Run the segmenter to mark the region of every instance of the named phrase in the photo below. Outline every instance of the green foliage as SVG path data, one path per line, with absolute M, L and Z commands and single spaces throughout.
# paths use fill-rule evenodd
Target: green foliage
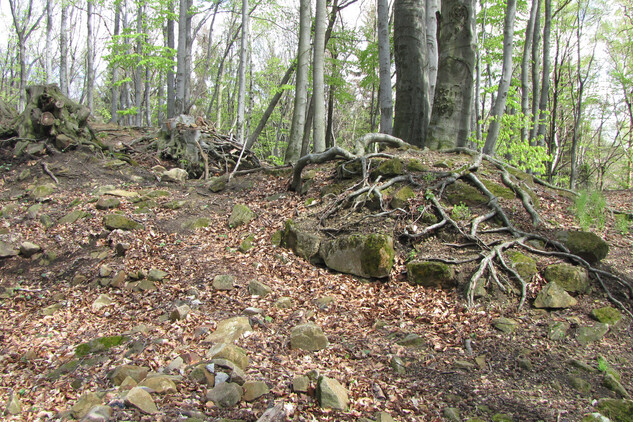
M 621 214 L 616 214 L 615 217 L 615 226 L 618 231 L 619 232 L 623 235 L 624 235 L 628 234 L 631 226 L 631 223 L 628 218 L 627 215 Z
M 599 229 L 604 228 L 605 222 L 605 213 L 606 201 L 603 196 L 599 191 L 595 190 L 590 193 L 587 191 L 582 191 L 576 199 L 575 202 L 574 210 L 578 222 L 581 228 L 586 231 L 593 226 Z
M 461 221 L 464 220 L 469 220 L 471 217 L 471 211 L 465 203 L 461 202 L 460 203 L 454 206 L 451 212 L 451 217 L 455 220 Z

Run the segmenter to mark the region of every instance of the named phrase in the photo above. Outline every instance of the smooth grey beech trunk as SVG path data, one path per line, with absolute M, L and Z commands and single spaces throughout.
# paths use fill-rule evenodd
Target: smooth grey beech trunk
M 514 31 L 514 26 L 516 11 L 516 0 L 507 0 L 506 15 L 504 21 L 504 33 L 503 50 L 502 73 L 497 96 L 491 112 L 491 120 L 488 132 L 484 146 L 483 153 L 491 155 L 494 151 L 497 141 L 500 129 L 500 121 L 503 116 L 508 94 L 512 73 L 512 58 Z
M 59 73 L 60 79 L 60 89 L 63 95 L 68 96 L 68 66 L 67 62 L 68 52 L 68 10 L 69 6 L 63 3 L 61 11 L 60 32 L 60 69 Z
M 325 41 L 326 21 L 326 0 L 316 0 L 315 25 L 314 46 L 313 61 L 313 102 L 314 106 L 313 123 L 313 148 L 314 152 L 322 152 L 326 149 L 325 132 L 325 99 L 324 76 Z
M 391 72 L 390 40 L 389 33 L 389 4 L 388 0 L 377 0 L 377 16 L 379 59 L 379 64 L 380 86 L 379 92 L 380 112 L 380 133 L 391 134 L 393 131 L 393 104 L 392 95 Z
M 430 115 L 430 100 L 428 90 L 428 63 L 426 43 L 426 19 L 425 2 L 421 0 L 394 0 L 394 58 L 396 70 L 396 95 L 394 113 L 394 135 L 410 144 L 423 147 L 425 143 L 425 137 Z
M 442 17 L 439 32 L 439 62 L 437 82 L 432 113 L 427 135 L 426 146 L 432 149 L 440 149 L 466 145 L 471 131 L 471 118 L 473 106 L 473 87 L 475 64 L 475 29 L 474 0 L 443 0 L 441 12 Z
M 429 88 L 429 97 L 431 101 L 431 106 L 432 108 L 436 85 L 439 63 L 438 42 L 438 16 L 441 6 L 441 0 L 426 0 L 426 41 L 427 45 L 429 66 L 428 70 Z
M 532 0 L 531 10 L 527 24 L 524 44 L 521 65 L 521 111 L 524 117 L 528 116 L 530 112 L 530 92 L 529 88 L 530 64 L 530 59 L 532 48 L 532 44 L 534 36 L 534 29 L 536 17 L 539 11 L 538 7 L 540 0 Z M 529 133 L 529 126 L 524 124 L 521 131 L 521 139 L 524 143 L 528 139 Z M 531 119 L 526 121 L 531 121 Z
M 87 7 L 86 11 L 87 19 L 86 58 L 86 105 L 92 112 L 94 105 L 94 80 L 95 76 L 94 67 L 94 53 L 93 49 L 94 41 L 93 27 L 94 15 L 94 5 L 92 0 L 87 0 Z
M 300 0 L 299 40 L 297 58 L 297 65 L 296 86 L 290 135 L 285 156 L 285 163 L 295 163 L 300 157 L 308 100 L 308 78 L 310 55 L 310 31 L 311 19 L 310 0 Z
M 119 78 L 118 71 L 118 65 L 115 63 L 112 64 L 112 79 L 110 112 L 111 114 L 110 123 L 118 123 L 118 108 L 120 95 L 118 82 Z M 120 32 L 121 10 L 121 5 L 117 2 L 115 5 L 115 11 L 114 24 L 113 37 L 115 40 L 115 45 L 118 45 L 119 42 L 117 38 Z
M 241 33 L 240 54 L 238 74 L 238 90 L 237 125 L 237 139 L 240 144 L 244 144 L 245 132 L 245 103 L 246 81 L 246 72 L 247 50 L 248 36 L 249 32 L 248 25 L 249 25 L 248 18 L 248 0 L 242 0 L 242 24 Z

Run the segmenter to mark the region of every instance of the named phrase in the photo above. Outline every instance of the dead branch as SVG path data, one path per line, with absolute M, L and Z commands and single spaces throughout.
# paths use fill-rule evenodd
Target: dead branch
M 341 147 L 333 147 L 321 153 L 312 153 L 300 158 L 295 165 L 293 171 L 293 178 L 289 189 L 292 191 L 299 191 L 301 186 L 301 174 L 303 169 L 309 164 L 319 164 L 339 158 L 343 158 L 349 160 L 355 160 L 357 157 Z
M 55 175 L 50 170 L 45 162 L 42 161 L 41 163 L 43 170 L 47 175 L 51 177 L 56 184 L 60 183 L 59 182 Z

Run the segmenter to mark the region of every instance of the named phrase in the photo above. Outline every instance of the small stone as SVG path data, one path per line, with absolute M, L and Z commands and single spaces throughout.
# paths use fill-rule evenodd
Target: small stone
M 119 390 L 124 391 L 130 390 L 132 388 L 137 386 L 138 384 L 132 377 L 128 376 L 121 382 L 119 386 Z
M 549 282 L 540 292 L 534 302 L 534 306 L 537 308 L 553 308 L 562 309 L 571 307 L 577 305 L 577 300 L 568 294 L 564 289 L 554 282 Z
M 406 367 L 404 362 L 401 357 L 396 356 L 392 356 L 390 363 L 391 368 L 393 369 L 396 374 L 401 374 L 401 375 L 406 373 Z
M 550 340 L 559 341 L 567 337 L 567 333 L 570 328 L 570 323 L 563 321 L 558 321 L 550 324 L 548 330 L 548 337 Z
M 245 369 L 248 365 L 249 361 L 245 351 L 237 346 L 230 344 L 220 343 L 213 346 L 206 354 L 207 358 L 214 360 L 219 359 L 223 359 L 232 362 L 236 365 L 241 369 Z
M 213 402 L 217 407 L 223 408 L 235 406 L 241 400 L 243 392 L 242 387 L 235 383 L 229 383 L 225 382 L 218 385 L 209 391 L 207 393 L 207 399 Z
M 396 343 L 400 345 L 407 347 L 418 347 L 424 345 L 425 342 L 423 338 L 418 335 L 414 333 L 409 333 L 401 340 Z
M 109 198 L 102 197 L 101 196 L 95 205 L 96 209 L 101 210 L 108 210 L 112 209 L 117 208 L 119 207 L 121 203 L 119 199 L 115 198 Z
M 252 331 L 252 328 L 248 317 L 241 316 L 231 318 L 221 321 L 218 323 L 215 331 L 207 336 L 204 341 L 210 343 L 231 343 L 241 337 L 244 333 Z
M 188 305 L 184 304 L 184 305 L 179 306 L 171 312 L 170 317 L 170 321 L 175 321 L 184 320 L 187 316 L 191 310 L 191 309 Z
M 272 289 L 268 286 L 255 280 L 253 280 L 249 283 L 248 287 L 249 293 L 254 296 L 265 297 L 272 292 Z
M 227 291 L 233 289 L 235 281 L 235 277 L 232 275 L 224 274 L 222 275 L 218 275 L 214 277 L 212 285 L 214 289 L 218 290 Z
M 229 374 L 228 374 L 224 372 L 216 372 L 215 375 L 215 384 L 216 386 L 222 383 L 228 382 L 230 378 Z
M 122 215 L 118 214 L 109 214 L 104 217 L 104 224 L 107 229 L 112 230 L 118 229 L 127 231 L 141 229 L 143 228 L 143 225 Z
M 182 357 L 178 356 L 169 363 L 166 368 L 168 372 L 173 372 L 178 371 L 185 366 L 184 361 Z
M 162 173 L 163 180 L 170 182 L 183 182 L 187 180 L 188 174 L 186 170 L 178 168 L 173 168 Z
M 497 329 L 505 333 L 513 333 L 518 326 L 518 322 L 512 319 L 504 317 L 499 317 L 501 318 L 496 318 L 492 320 L 492 325 Z
M 107 422 L 111 420 L 112 415 L 113 411 L 111 407 L 106 405 L 98 405 L 94 406 L 82 420 L 82 422 Z
M 128 405 L 134 406 L 143 412 L 149 414 L 153 414 L 159 412 L 154 401 L 149 393 L 141 387 L 133 387 L 128 393 L 125 398 L 125 403 Z
M 177 388 L 175 384 L 169 377 L 165 376 L 152 376 L 144 379 L 139 385 L 140 386 L 147 387 L 159 394 L 169 394 L 177 392 Z
M 607 324 L 597 323 L 592 326 L 583 326 L 578 329 L 578 335 L 577 339 L 580 343 L 584 345 L 601 340 L 608 331 L 609 327 Z
M 19 250 L 9 243 L 8 242 L 0 241 L 0 258 L 5 258 L 9 257 L 16 256 L 19 254 Z
M 248 402 L 253 401 L 262 396 L 269 393 L 271 391 L 268 387 L 265 382 L 259 381 L 248 381 L 243 384 L 243 388 L 244 392 L 243 399 Z
M 82 395 L 72 407 L 71 409 L 71 413 L 75 418 L 80 419 L 87 415 L 91 409 L 95 406 L 102 404 L 102 400 L 95 392 L 89 392 Z
M 378 412 L 376 415 L 376 422 L 396 422 L 393 418 L 392 416 L 385 412 Z
M 259 308 L 253 307 L 249 307 L 245 309 L 244 309 L 243 313 L 246 315 L 250 316 L 259 315 L 263 313 L 263 310 Z
M 134 288 L 135 291 L 140 291 L 145 292 L 152 291 L 156 291 L 157 289 L 156 285 L 151 281 L 147 279 L 140 281 Z
M 151 281 L 162 281 L 168 274 L 167 272 L 157 269 L 153 268 L 151 269 L 150 269 L 148 274 L 147 279 Z
M 623 386 L 616 378 L 612 373 L 606 373 L 603 380 L 603 385 L 620 396 L 624 398 L 630 398 L 629 394 Z
M 476 369 L 476 365 L 471 362 L 460 360 L 456 360 L 455 362 L 454 360 L 454 365 L 456 368 L 463 369 L 469 371 Z
M 98 297 L 93 303 L 91 306 L 92 312 L 96 312 L 105 307 L 108 306 L 113 303 L 113 300 L 108 296 L 104 294 L 102 294 L 98 296 Z
M 307 323 L 296 326 L 292 330 L 290 336 L 290 344 L 292 349 L 299 349 L 307 351 L 318 351 L 327 348 L 329 344 L 327 337 L 323 333 L 322 328 L 313 323 Z
M 273 306 L 280 309 L 289 309 L 293 307 L 294 305 L 292 298 L 286 296 L 282 297 L 281 297 L 274 302 Z
M 235 204 L 228 221 L 229 226 L 233 228 L 250 223 L 255 217 L 255 213 L 252 211 L 246 205 L 240 204 Z
M 588 394 L 592 389 L 591 383 L 580 377 L 574 376 L 570 376 L 569 379 L 571 386 L 575 389 L 581 393 Z
M 301 375 L 303 376 L 297 376 L 293 378 L 292 386 L 292 390 L 297 393 L 307 393 L 309 389 L 310 383 L 310 379 L 306 376 Z
M 101 265 L 99 269 L 99 276 L 102 277 L 109 277 L 113 272 L 114 271 L 110 266 L 106 265 Z
M 18 397 L 13 393 L 11 393 L 5 407 L 7 413 L 11 415 L 17 415 L 21 413 L 22 412 L 22 408 L 21 403 Z
M 26 241 L 21 244 L 19 248 L 20 250 L 20 254 L 27 258 L 32 256 L 41 251 L 42 249 L 40 246 L 31 242 Z
M 448 407 L 443 410 L 442 414 L 444 418 L 446 421 L 455 422 L 461 422 L 461 419 L 460 414 L 458 409 L 453 407 Z
M 600 308 L 591 310 L 591 316 L 596 320 L 602 323 L 610 325 L 614 325 L 622 319 L 622 314 L 616 309 L 612 307 L 607 306 Z
M 112 380 L 113 384 L 117 386 L 121 384 L 127 377 L 131 377 L 137 383 L 141 381 L 146 377 L 149 372 L 149 368 L 140 366 L 132 365 L 121 365 L 114 370 L 110 376 L 111 381 Z
M 337 380 L 322 376 L 318 379 L 316 395 L 322 408 L 330 408 L 338 410 L 344 410 L 347 408 L 349 401 L 348 394 L 346 390 Z
M 130 249 L 130 244 L 128 243 L 122 243 L 120 242 L 116 244 L 115 248 L 115 252 L 117 255 L 118 256 L 125 256 L 126 252 Z
M 53 315 L 60 309 L 64 306 L 63 303 L 55 303 L 57 304 L 50 305 L 42 309 L 42 314 L 45 316 L 51 316 Z
M 517 361 L 519 367 L 527 371 L 531 371 L 533 368 L 532 362 L 528 358 L 524 357 L 520 357 Z
M 87 216 L 88 214 L 85 212 L 81 210 L 76 210 L 67 214 L 61 218 L 58 222 L 60 224 L 72 224 L 76 222 L 78 220 Z
M 324 310 L 334 304 L 335 300 L 336 299 L 332 296 L 327 296 L 316 299 L 315 303 L 318 308 L 322 310 Z

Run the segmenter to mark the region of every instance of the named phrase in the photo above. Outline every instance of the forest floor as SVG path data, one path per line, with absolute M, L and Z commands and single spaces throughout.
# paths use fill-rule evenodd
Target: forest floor
M 355 421 L 385 411 L 398 421 L 441 421 L 447 408 L 457 409 L 463 418 L 499 419 L 502 413 L 516 421 L 577 421 L 593 410 L 597 399 L 617 396 L 604 386 L 598 362 L 603 359 L 621 375 L 622 386 L 633 393 L 633 338 L 630 318 L 626 317 L 600 340 L 583 346 L 574 337 L 580 327 L 592 324 L 590 310 L 611 304 L 596 282 L 590 293 L 576 296 L 579 304 L 569 309 L 546 311 L 527 306 L 517 312 L 517 297 L 487 298 L 468 310 L 463 292 L 411 286 L 400 273 L 405 257 L 400 256 L 390 281 L 364 280 L 318 267 L 271 243 L 271 237 L 289 219 L 312 212 L 305 201 L 333 179 L 333 165 L 316 165 L 315 183 L 305 197 L 288 191 L 290 175 L 259 172 L 236 177 L 222 193 L 211 193 L 199 179 L 176 184 L 158 180 L 150 168 L 156 164 L 175 165 L 146 154 L 132 155 L 139 167 L 80 149 L 56 155 L 13 157 L 10 147 L 0 144 L 2 169 L 0 184 L 0 239 L 17 245 L 28 240 L 44 250 L 28 258 L 17 256 L 0 259 L 0 403 L 5 403 L 12 394 L 20 398 L 22 412 L 4 420 L 58 420 L 69 416 L 69 410 L 85 392 L 101 393 L 104 404 L 117 403 L 118 391 L 107 374 L 124 363 L 146 366 L 154 371 L 183 376 L 175 393 L 153 396 L 160 412 L 149 416 L 133 408 L 114 405 L 113 420 L 171 420 L 228 418 L 255 422 L 272 403 L 284 403 L 292 421 Z M 247 379 L 265 381 L 271 392 L 251 402 L 243 401 L 231 408 L 220 408 L 206 400 L 207 387 L 189 378 L 184 368 L 166 369 L 179 356 L 189 365 L 204 360 L 210 345 L 202 341 L 222 320 L 242 314 L 251 306 L 262 310 L 251 319 L 254 330 L 235 342 L 248 353 Z M 349 391 L 349 410 L 339 411 L 321 409 L 311 388 L 306 395 L 292 392 L 292 378 L 314 371 L 338 380 Z M 633 237 L 618 231 L 610 214 L 604 229 L 598 232 L 612 247 L 602 266 L 633 280 Z M 577 229 L 569 198 L 538 190 L 541 214 L 551 227 Z M 103 218 L 114 211 L 95 209 L 99 193 L 119 188 L 120 211 L 143 225 L 135 231 L 105 230 Z M 290 349 L 289 334 L 294 325 L 311 320 L 321 326 L 331 346 L 316 353 Z M 81 359 L 69 371 L 57 370 L 75 359 L 76 347 L 98 337 L 127 335 L 124 343 Z M 147 289 L 115 287 L 104 281 L 122 273 L 128 276 L 157 269 L 167 274 Z M 234 204 L 245 204 L 258 215 L 248 226 L 229 228 L 228 217 Z M 140 137 L 139 133 L 104 127 L 99 130 L 113 146 Z M 607 194 L 608 205 L 630 212 L 633 202 L 631 190 Z M 502 333 L 490 324 L 499 316 L 511 317 L 519 322 L 515 333 Z M 215 275 L 235 275 L 235 289 L 219 292 L 211 287 Z M 553 322 L 569 322 L 570 334 L 556 342 L 547 336 Z M 264 298 L 250 295 L 246 286 L 253 279 L 270 286 L 273 292 Z M 185 319 L 173 321 L 168 317 L 175 307 L 185 302 L 193 309 Z M 35 200 L 33 187 L 52 183 L 52 193 Z M 293 307 L 282 310 L 272 304 L 283 295 L 292 298 Z M 110 305 L 97 309 L 91 306 L 102 293 L 113 299 Z M 244 253 L 237 249 L 248 234 L 253 234 L 253 248 Z M 76 221 L 65 224 L 58 221 L 73 211 L 84 211 Z M 411 347 L 398 342 L 411 333 L 422 339 Z M 209 225 L 194 229 L 186 223 L 205 217 Z M 401 357 L 405 371 L 393 371 L 392 357 Z M 129 246 L 123 257 L 115 251 L 117 243 Z M 50 228 L 41 222 L 43 214 L 52 218 Z M 584 379 L 587 387 L 579 388 L 572 379 Z M 44 170 L 43 164 L 59 180 L 56 184 Z M 463 346 L 469 338 L 472 352 Z

